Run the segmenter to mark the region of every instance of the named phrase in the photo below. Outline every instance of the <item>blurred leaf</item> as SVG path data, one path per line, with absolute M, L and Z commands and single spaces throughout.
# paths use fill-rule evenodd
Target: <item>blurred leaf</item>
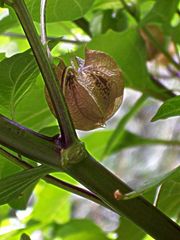
M 122 5 L 120 1 L 118 0 L 105 0 L 107 1 L 101 0 L 96 0 L 93 5 L 93 10 L 97 10 L 98 9 L 102 10 L 109 9 L 120 9 L 118 8 L 122 7 Z
M 20 238 L 20 240 L 31 240 L 31 239 L 27 234 L 23 233 Z
M 125 148 L 135 147 L 141 145 L 146 145 L 153 144 L 158 145 L 156 144 L 165 145 L 175 145 L 179 146 L 180 145 L 180 141 L 174 140 L 154 139 L 149 138 L 145 138 L 129 131 L 125 130 L 118 137 L 114 143 L 108 151 L 106 150 L 108 147 L 107 145 L 114 133 L 114 131 L 110 130 L 105 130 L 101 131 L 96 131 L 85 136 L 80 139 L 84 142 L 87 149 L 95 158 L 99 160 L 103 160 L 103 157 L 117 152 L 120 151 Z
M 74 20 L 79 18 L 83 16 L 89 10 L 92 5 L 94 1 L 95 0 L 85 0 L 87 1 L 81 0 L 50 0 L 48 1 L 47 2 L 47 22 L 52 22 L 66 20 Z M 40 17 L 39 18 L 40 8 L 40 2 L 35 0 L 26 0 L 26 2 L 31 13 L 34 19 L 34 20 L 39 21 Z
M 71 203 L 69 200 L 69 193 L 54 186 L 46 183 L 46 184 L 41 185 L 41 189 L 37 195 L 36 193 L 37 201 L 33 209 L 33 211 L 31 215 L 31 219 L 37 220 L 44 224 L 47 224 L 53 221 L 55 221 L 61 223 L 65 222 L 69 220 Z
M 64 240 L 83 240 L 81 239 L 88 240 L 96 239 L 101 240 L 108 240 L 108 239 L 101 229 L 92 222 L 90 220 L 82 219 L 75 220 L 75 219 L 61 226 L 59 226 L 56 232 L 56 236 L 58 236 Z
M 157 204 L 157 207 L 164 213 L 175 220 L 178 223 L 180 223 L 180 208 L 179 210 L 180 202 L 180 171 L 177 171 L 177 178 L 175 179 L 170 179 L 163 183 L 160 189 L 159 196 Z
M 104 130 L 102 131 L 96 131 L 87 135 L 86 136 L 81 138 L 82 142 L 84 142 L 87 150 L 93 155 L 93 157 L 97 159 L 98 160 L 103 160 L 101 159 L 106 146 L 107 141 L 108 141 L 111 136 L 113 132 L 114 131 L 108 130 Z
M 2 61 L 5 57 L 5 53 L 0 53 L 0 61 Z
M 173 170 L 161 176 L 159 176 L 153 179 L 146 183 L 142 186 L 140 187 L 136 190 L 129 193 L 125 194 L 123 199 L 131 199 L 143 194 L 144 193 L 149 191 L 153 189 L 151 188 L 155 188 L 161 184 L 163 184 L 167 182 L 168 181 L 172 181 L 179 182 L 180 185 L 180 167 L 178 167 Z
M 152 145 L 152 144 L 156 145 L 160 144 L 161 145 L 175 145 L 180 146 L 180 141 L 174 140 L 155 139 L 150 138 L 146 138 L 138 135 L 129 131 L 124 130 L 126 131 L 118 138 L 119 142 L 117 140 L 113 146 L 112 144 L 111 150 L 110 148 L 109 154 L 111 154 L 115 152 L 119 151 L 125 148 L 134 147 L 138 146 L 139 145 Z
M 164 119 L 175 116 L 180 116 L 180 96 L 175 96 L 177 97 L 174 97 L 164 102 L 160 107 L 154 117 L 153 117 L 151 121 L 156 121 L 162 119 Z
M 133 118 L 134 116 L 139 110 L 143 105 L 145 102 L 147 98 L 146 96 L 142 94 L 129 110 L 120 120 L 117 125 L 112 134 L 111 137 L 108 141 L 106 146 L 105 151 L 103 154 L 104 155 L 108 155 L 108 154 L 113 152 L 113 149 L 119 148 L 119 144 L 123 144 L 122 138 L 124 137 L 125 132 L 125 128 L 129 120 Z M 126 141 L 125 144 L 126 146 Z
M 37 181 L 35 182 L 30 185 L 22 192 L 20 196 L 17 196 L 19 197 L 9 202 L 9 204 L 12 208 L 20 210 L 22 210 L 26 209 L 29 199 L 37 183 Z
M 21 195 L 26 188 L 33 183 L 37 182 L 39 179 L 51 171 L 52 170 L 48 167 L 44 166 L 40 166 L 32 169 L 24 170 L 18 173 L 12 175 L 8 177 L 4 178 L 0 180 L 0 205 L 2 205 L 11 201 Z
M 121 217 L 120 221 L 120 225 L 118 229 L 116 231 L 118 235 L 118 236 L 117 240 L 143 240 L 146 235 L 146 234 L 143 230 L 133 223 L 126 218 L 125 217 Z
M 9 10 L 9 15 L 0 20 L 0 33 L 2 33 L 15 26 L 18 25 L 18 20 L 14 11 L 10 9 Z
M 15 111 L 18 104 L 30 88 L 34 82 L 39 73 L 39 71 L 35 62 L 34 56 L 29 52 L 31 51 L 26 51 L 26 52 L 14 55 L 14 56 L 5 59 L 0 62 L 0 90 L 1 88 L 0 95 L 0 105 L 7 108 L 9 111 L 12 118 L 16 117 L 15 116 Z
M 110 29 L 111 29 L 118 32 L 125 30 L 127 27 L 128 21 L 127 23 L 127 18 L 123 10 L 114 11 L 109 9 L 110 10 L 100 11 L 99 11 L 95 13 L 93 18 L 90 23 L 91 31 L 94 37 L 95 36 L 104 33 L 105 33 Z
M 178 25 L 172 28 L 172 33 L 171 31 L 173 41 L 176 43 L 180 44 L 180 22 Z
M 163 1 L 165 0 L 158 0 L 157 2 L 156 0 L 153 7 L 145 17 L 143 20 L 143 22 L 157 22 L 166 24 L 170 23 L 170 22 L 178 7 L 179 1 L 180 0 Z
M 0 222 L 2 223 L 3 220 L 9 217 L 10 208 L 7 204 L 2 206 L 1 204 L 0 209 Z

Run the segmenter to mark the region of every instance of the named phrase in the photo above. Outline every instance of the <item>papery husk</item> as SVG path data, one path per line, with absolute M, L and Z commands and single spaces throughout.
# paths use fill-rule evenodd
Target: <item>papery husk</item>
M 58 66 L 56 72 L 60 81 L 60 85 L 64 90 L 64 95 L 72 118 L 75 128 L 81 130 L 91 130 L 103 126 L 108 119 L 113 116 L 121 104 L 123 95 L 123 91 L 124 87 L 123 85 L 122 74 L 118 66 L 114 60 L 108 55 L 103 52 L 99 51 L 86 49 L 85 54 L 85 60 L 80 60 L 80 64 L 78 69 L 73 69 L 72 71 L 68 72 L 65 81 L 65 86 L 63 86 L 62 79 L 66 66 L 62 63 Z M 47 101 L 52 111 L 55 115 L 51 102 L 48 95 L 46 90 L 46 95 Z

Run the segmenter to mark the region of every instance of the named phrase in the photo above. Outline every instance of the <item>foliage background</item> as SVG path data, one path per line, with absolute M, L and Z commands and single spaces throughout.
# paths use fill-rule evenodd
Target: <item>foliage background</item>
M 55 0 L 49 0 L 47 8 L 47 30 L 49 39 L 58 43 L 52 51 L 54 57 L 63 57 L 66 62 L 75 55 L 83 56 L 84 46 L 94 49 L 102 50 L 110 54 L 117 62 L 123 71 L 126 86 L 123 105 L 113 118 L 107 122 L 105 128 L 87 132 L 77 132 L 91 154 L 107 166 L 128 184 L 142 193 L 145 189 L 145 197 L 153 202 L 157 192 L 157 187 L 159 191 L 157 205 L 166 214 L 178 222 L 180 218 L 179 207 L 179 168 L 172 172 L 179 164 L 179 132 L 178 117 L 168 118 L 179 115 L 180 97 L 169 99 L 157 112 L 162 103 L 159 99 L 164 98 L 165 94 L 151 81 L 151 75 L 156 76 L 161 83 L 178 94 L 180 68 L 176 69 L 170 64 L 163 66 L 156 62 L 146 63 L 147 55 L 144 43 L 138 32 L 138 26 L 149 23 L 155 23 L 160 26 L 166 37 L 174 41 L 177 46 L 177 52 L 175 58 L 179 61 L 180 25 L 178 8 L 179 4 L 178 0 L 167 1 L 163 0 L 154 1 L 146 0 L 139 0 L 132 8 L 135 14 L 141 17 L 139 23 L 124 9 L 121 1 L 117 0 Z M 145 233 L 127 220 L 103 208 L 41 181 L 36 186 L 31 196 L 33 186 L 21 197 L 10 202 L 0 207 L 0 239 L 27 239 L 21 235 L 25 231 L 32 239 L 61 239 L 65 240 L 92 239 L 104 240 L 109 239 L 150 239 Z M 0 9 L 0 112 L 10 118 L 29 128 L 52 137 L 57 133 L 57 124 L 48 107 L 44 95 L 44 84 L 40 75 L 33 56 L 29 50 L 29 46 L 22 29 L 12 9 Z M 0 180 L 21 169 L 0 155 Z M 39 32 L 39 1 L 32 1 L 26 1 Z M 75 184 L 74 180 L 64 174 L 60 173 L 55 175 Z M 142 98 L 138 106 L 136 102 L 144 92 L 149 98 Z M 162 179 L 162 175 L 171 172 Z M 153 116 L 156 121 L 151 122 Z M 67 44 L 67 39 L 72 42 Z M 161 188 L 158 187 L 162 180 Z M 173 69 L 173 74 L 169 69 Z

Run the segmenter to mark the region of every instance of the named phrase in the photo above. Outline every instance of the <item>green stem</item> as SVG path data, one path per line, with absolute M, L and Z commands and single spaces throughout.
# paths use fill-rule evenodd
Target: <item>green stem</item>
M 20 21 L 28 40 L 38 64 L 43 77 L 54 107 L 63 138 L 66 147 L 67 147 L 77 141 L 77 138 L 72 121 L 71 120 L 69 112 L 62 93 L 59 86 L 57 78 L 52 65 L 50 61 L 43 45 L 42 45 L 34 25 L 31 17 L 23 0 L 14 0 L 12 5 Z
M 54 142 L 44 139 L 40 136 L 37 135 L 32 131 L 27 130 L 26 128 L 8 119 L 0 114 L 0 144 L 9 148 L 10 149 L 14 150 L 14 151 L 23 155 L 35 161 L 37 161 L 44 164 L 48 164 L 51 167 L 56 168 L 59 172 L 60 168 L 61 161 L 60 150 L 61 150 L 59 146 L 54 144 Z
M 82 184 L 95 194 L 107 205 L 116 212 L 124 215 L 147 232 L 149 234 L 156 239 L 169 240 L 176 240 L 178 235 L 180 234 L 180 230 L 176 224 L 162 213 L 146 200 L 140 197 L 131 200 L 123 201 L 117 201 L 114 196 L 115 191 L 118 190 L 123 194 L 133 191 L 128 186 L 109 171 L 102 165 L 96 161 L 85 151 L 84 152 L 82 147 L 80 152 L 78 148 L 71 147 L 63 151 L 62 152 L 62 157 L 60 160 L 58 144 L 55 142 L 49 141 L 38 136 L 28 131 L 21 126 L 1 116 L 0 117 L 0 144 L 1 144 L 33 160 L 36 160 L 42 163 L 47 164 L 59 170 L 63 170 Z M 70 161 L 64 164 L 64 169 L 61 162 L 64 157 L 70 158 Z M 65 154 L 69 151 L 69 155 Z
M 145 102 L 147 98 L 147 96 L 143 94 L 141 96 L 130 109 L 128 113 L 124 115 L 113 132 L 113 133 L 107 143 L 105 149 L 105 153 L 104 151 L 103 156 L 109 155 L 108 154 L 113 148 L 117 143 L 117 142 L 121 141 L 123 135 L 125 131 L 125 127 L 130 119 L 133 117 L 142 106 Z
M 139 226 L 149 234 L 156 239 L 161 240 L 177 240 L 177 236 L 180 234 L 180 230 L 179 226 L 142 197 L 138 197 L 130 200 L 125 201 L 121 200 L 118 201 L 115 197 L 115 192 L 119 191 L 120 193 L 124 194 L 132 191 L 128 186 L 105 168 L 98 162 L 88 155 L 85 160 L 70 167 L 65 171 L 70 175 L 76 179 L 82 184 L 92 191 L 98 196 L 107 204 L 111 207 L 118 213 L 124 215 L 132 221 Z

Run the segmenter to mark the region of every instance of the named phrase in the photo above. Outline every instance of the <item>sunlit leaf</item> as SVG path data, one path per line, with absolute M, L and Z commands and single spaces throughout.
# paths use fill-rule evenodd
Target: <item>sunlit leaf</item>
M 33 211 L 30 218 L 43 223 L 49 223 L 53 221 L 59 222 L 61 223 L 66 221 L 69 220 L 70 214 L 70 208 L 71 204 L 69 200 L 69 193 L 49 184 L 43 184 L 42 189 L 37 196 L 37 201 L 34 207 Z
M 34 56 L 29 52 L 31 51 L 26 51 L 26 52 L 14 55 L 14 56 L 5 59 L 0 62 L 0 90 L 1 88 L 0 95 L 0 105 L 7 108 L 9 111 L 12 118 L 15 118 L 15 114 L 16 108 L 19 103 L 25 95 L 35 81 L 35 80 L 39 73 L 39 71 L 35 62 Z
M 157 120 L 169 118 L 175 116 L 180 116 L 180 96 L 175 96 L 177 97 L 174 97 L 164 102 L 160 107 L 155 115 L 152 119 L 152 121 L 157 121 Z
M 0 33 L 6 32 L 8 29 L 12 28 L 17 25 L 18 25 L 18 21 L 16 16 L 13 10 L 10 9 L 9 11 L 9 15 L 8 15 L 2 19 L 0 21 Z
M 89 10 L 92 5 L 94 1 L 95 0 L 85 0 L 87 1 L 81 0 L 50 0 L 48 1 L 47 2 L 47 20 L 48 22 L 52 22 L 66 20 L 74 20 L 81 17 Z M 40 10 L 40 2 L 35 0 L 26 0 L 27 5 L 32 15 L 36 21 L 39 21 L 40 17 L 39 18 Z
M 155 1 L 154 5 L 149 13 L 147 14 L 143 20 L 145 22 L 152 22 L 167 23 L 165 24 L 169 23 L 176 11 L 178 7 L 179 1 L 180 0 L 163 1 L 165 0 L 157 0 L 159 1 Z
M 72 220 L 69 222 L 63 225 L 56 228 L 56 234 L 64 240 L 83 240 L 81 239 L 90 240 L 94 239 L 103 240 L 108 240 L 108 239 L 101 229 L 92 222 L 89 220 L 81 219 L 77 219 L 79 220 Z

